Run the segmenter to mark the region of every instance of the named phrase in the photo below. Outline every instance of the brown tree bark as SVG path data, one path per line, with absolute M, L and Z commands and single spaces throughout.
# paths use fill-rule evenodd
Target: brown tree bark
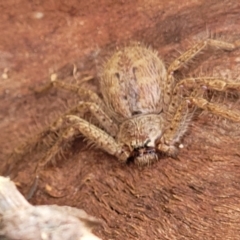
M 3 171 L 9 153 L 18 145 L 41 130 L 49 122 L 79 99 L 68 93 L 53 90 L 41 97 L 36 97 L 33 90 L 47 83 L 54 74 L 65 82 L 78 82 L 87 75 L 94 75 L 94 81 L 83 85 L 97 91 L 98 81 L 98 71 L 104 58 L 117 46 L 124 45 L 131 41 L 140 41 L 155 48 L 167 64 L 194 43 L 211 36 L 231 42 L 240 39 L 240 2 L 235 0 L 198 0 L 176 1 L 159 0 L 79 1 L 74 0 L 46 1 L 17 1 L 10 0 L 0 3 L 0 75 L 0 127 L 1 131 L 0 144 L 0 166 Z M 44 170 L 39 185 L 31 203 L 36 204 L 54 204 L 78 207 L 106 222 L 102 229 L 94 234 L 104 239 L 240 239 L 240 125 L 216 118 L 205 112 L 193 121 L 189 134 L 183 140 L 184 147 L 176 159 L 164 158 L 150 167 L 140 168 L 132 164 L 123 166 L 113 157 L 99 150 L 85 148 L 82 139 L 78 139 L 59 160 L 55 166 L 50 165 Z M 195 75 L 220 76 L 239 81 L 240 65 L 239 50 L 232 52 L 208 51 L 195 60 L 182 75 Z M 20 190 L 26 194 L 34 178 L 34 168 L 45 152 L 38 149 L 14 164 L 11 175 L 20 186 Z M 212 97 L 219 102 L 224 101 L 231 109 L 240 109 L 237 94 L 224 96 L 220 94 Z

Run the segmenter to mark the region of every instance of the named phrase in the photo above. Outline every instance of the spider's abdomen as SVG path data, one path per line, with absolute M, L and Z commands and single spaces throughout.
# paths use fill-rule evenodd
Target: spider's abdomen
M 166 72 L 164 64 L 158 56 L 157 53 L 152 50 L 141 45 L 134 44 L 134 45 L 123 48 L 113 54 L 113 56 L 105 63 L 101 77 L 100 85 L 104 100 L 106 104 L 111 111 L 114 117 L 119 120 L 123 120 L 138 114 L 160 113 L 162 109 L 162 101 L 164 84 L 166 80 Z

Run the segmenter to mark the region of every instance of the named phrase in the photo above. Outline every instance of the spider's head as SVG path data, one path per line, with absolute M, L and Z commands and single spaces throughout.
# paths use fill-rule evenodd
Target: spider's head
M 147 141 L 143 146 L 137 147 L 132 146 L 133 148 L 132 153 L 131 151 L 131 156 L 136 164 L 141 165 L 148 165 L 152 163 L 153 162 L 158 160 L 158 155 L 155 147 L 151 146 L 147 146 Z
M 122 144 L 126 148 L 127 148 L 130 153 L 130 158 L 133 159 L 136 164 L 141 165 L 148 165 L 155 161 L 157 161 L 159 157 L 159 153 L 157 149 L 157 143 L 162 135 L 163 124 L 160 115 L 150 114 L 148 115 L 140 115 L 126 121 L 121 124 L 119 132 L 117 136 L 117 141 Z

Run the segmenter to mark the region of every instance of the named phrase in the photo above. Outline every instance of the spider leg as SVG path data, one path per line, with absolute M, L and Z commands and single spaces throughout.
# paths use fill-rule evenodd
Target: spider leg
M 164 130 L 164 132 L 157 147 L 159 151 L 164 153 L 168 155 L 169 156 L 175 157 L 176 156 L 178 152 L 178 147 L 177 149 L 176 144 L 181 138 L 187 130 L 189 123 L 191 120 L 194 113 L 194 109 L 190 109 L 189 106 L 188 102 L 184 100 L 181 100 L 181 102 L 178 106 L 176 110 L 174 115 L 170 114 L 166 116 L 167 122 L 166 120 L 165 126 L 169 126 Z
M 207 39 L 196 44 L 173 61 L 170 65 L 167 70 L 167 81 L 165 86 L 164 87 L 164 102 L 167 106 L 171 101 L 177 102 L 178 100 L 176 96 L 176 94 L 174 94 L 173 89 L 175 85 L 174 73 L 192 59 L 198 54 L 202 51 L 208 46 L 213 47 L 219 48 L 219 49 L 231 51 L 236 49 L 240 47 L 240 41 L 237 41 L 233 43 L 230 43 L 218 40 L 211 39 Z
M 239 41 L 233 42 L 235 43 L 230 43 L 219 40 L 209 39 L 197 43 L 188 50 L 176 59 L 171 63 L 168 69 L 168 72 L 169 74 L 174 72 L 180 68 L 190 60 L 193 58 L 207 47 L 209 46 L 211 47 L 215 47 L 224 50 L 231 51 L 239 47 L 240 47 L 240 43 Z
M 117 143 L 113 137 L 101 129 L 92 124 L 85 120 L 77 116 L 73 115 L 67 115 L 61 118 L 61 122 L 67 122 L 69 126 L 62 133 L 58 139 L 53 146 L 49 149 L 44 157 L 39 161 L 35 170 L 35 178 L 27 195 L 27 199 L 32 198 L 37 188 L 38 183 L 40 174 L 43 169 L 60 151 L 64 145 L 66 143 L 70 141 L 80 134 L 81 134 L 94 143 L 98 147 L 110 154 L 116 156 L 121 162 L 126 162 L 130 154 L 122 148 L 122 146 Z
M 219 104 L 213 103 L 208 102 L 206 99 L 202 98 L 198 97 L 200 98 L 189 97 L 191 98 L 185 98 L 189 101 L 198 107 L 204 110 L 206 110 L 213 113 L 219 116 L 226 118 L 235 122 L 240 122 L 240 112 L 238 111 L 229 110 L 228 108 L 224 106 Z
M 176 88 L 182 87 L 191 88 L 206 88 L 212 90 L 218 91 L 235 90 L 240 91 L 240 83 L 238 82 L 227 80 L 221 78 L 209 77 L 200 77 L 198 78 L 189 78 L 181 80 L 177 85 Z M 235 112 L 237 111 L 230 110 L 226 107 L 215 103 L 211 103 L 207 100 L 201 97 L 193 96 L 190 97 L 185 99 L 200 108 L 211 112 L 222 117 L 229 119 L 233 121 L 238 122 L 240 121 L 240 112 Z
M 240 122 L 240 112 L 230 110 L 226 107 L 222 105 L 210 102 L 202 97 L 203 90 L 208 89 L 218 91 L 235 90 L 240 91 L 240 83 L 219 78 L 211 77 L 201 77 L 197 78 L 189 78 L 181 80 L 176 86 L 173 91 L 175 97 L 176 95 L 177 102 L 173 101 L 170 103 L 169 108 L 173 111 L 169 111 L 167 116 L 168 122 L 167 126 L 169 126 L 162 137 L 161 141 L 158 146 L 158 148 L 160 151 L 168 153 L 169 155 L 173 155 L 177 152 L 177 148 L 175 147 L 175 143 L 178 142 L 185 132 L 186 132 L 188 124 L 192 117 L 194 112 L 189 109 L 189 103 L 190 103 L 197 107 L 208 111 L 220 116 L 231 120 L 236 122 Z M 183 87 L 191 89 L 195 89 L 189 97 L 183 97 L 181 93 L 182 86 Z
M 196 78 L 187 78 L 180 81 L 176 86 L 176 88 L 181 87 L 191 88 L 195 88 L 200 87 L 218 91 L 235 90 L 240 91 L 240 84 L 239 82 L 227 80 L 222 78 L 210 77 L 198 77 Z
M 73 108 L 65 113 L 64 115 L 60 117 L 33 138 L 23 144 L 19 147 L 15 149 L 13 153 L 9 156 L 7 163 L 7 167 L 4 174 L 9 175 L 11 171 L 13 166 L 15 165 L 16 159 L 21 158 L 30 151 L 33 149 L 44 139 L 51 133 L 57 132 L 61 129 L 66 125 L 68 121 L 67 122 L 66 116 L 79 113 L 83 114 L 87 112 L 90 112 L 98 121 L 103 128 L 110 134 L 110 132 L 113 137 L 117 134 L 118 128 L 117 126 L 108 115 L 104 112 L 102 108 L 95 103 L 89 102 L 85 102 L 81 101 L 78 105 Z
M 60 135 L 57 140 L 54 144 L 47 152 L 47 153 L 42 160 L 38 162 L 35 172 L 36 175 L 32 185 L 28 194 L 28 200 L 32 197 L 37 187 L 38 183 L 39 175 L 42 169 L 59 153 L 64 145 L 69 142 L 73 139 L 80 134 L 84 135 L 88 139 L 93 142 L 100 148 L 112 155 L 114 155 L 121 161 L 125 162 L 130 155 L 117 144 L 113 137 L 117 134 L 118 128 L 116 124 L 112 120 L 103 110 L 102 108 L 95 103 L 91 102 L 85 102 L 81 101 L 78 105 L 73 108 L 60 117 L 49 126 L 45 130 L 45 131 L 38 135 L 39 139 L 35 139 L 36 142 L 39 141 L 50 132 L 56 132 L 64 128 L 64 130 L 60 132 Z M 106 132 L 78 116 L 72 115 L 73 114 L 81 113 L 82 114 L 87 113 L 85 112 L 90 112 L 98 121 L 103 127 L 106 131 Z
M 101 129 L 92 124 L 85 120 L 77 116 L 73 115 L 67 115 L 61 118 L 61 122 L 68 122 L 69 127 L 65 129 L 60 136 L 53 146 L 49 149 L 43 159 L 39 161 L 35 170 L 35 178 L 26 198 L 30 199 L 34 194 L 37 188 L 39 177 L 43 168 L 56 156 L 64 145 L 73 139 L 80 134 L 81 134 L 94 143 L 96 146 L 110 154 L 115 156 L 122 162 L 126 162 L 129 157 L 130 153 L 123 149 L 123 147 L 117 143 L 113 137 Z
M 89 103 L 83 104 L 85 103 L 81 102 L 75 107 L 71 109 L 63 115 L 74 114 L 80 112 L 85 113 L 86 111 L 90 111 L 97 118 L 100 123 L 105 129 L 108 133 L 109 132 L 115 136 L 117 130 L 115 125 L 107 114 L 108 112 L 106 107 L 101 98 L 94 92 L 72 84 L 67 84 L 61 81 L 53 79 L 46 85 L 40 89 L 36 89 L 35 92 L 40 95 L 45 92 L 51 88 L 58 88 L 67 90 L 75 93 L 79 95 L 80 97 L 88 99 Z M 12 165 L 8 163 L 16 157 L 23 156 L 36 147 L 41 140 L 47 137 L 50 132 L 57 131 L 62 125 L 62 119 L 61 117 L 58 119 L 38 134 L 30 139 L 26 142 L 14 149 L 14 150 L 9 156 L 7 162 L 7 166 Z M 88 81 L 92 79 L 91 75 L 82 80 L 80 83 Z M 12 167 L 7 167 L 7 175 Z M 92 104 L 89 102 L 93 102 Z
M 76 136 L 80 134 L 84 135 L 88 139 L 96 144 L 96 146 L 102 149 L 108 153 L 117 157 L 121 161 L 125 162 L 129 156 L 129 153 L 124 150 L 121 145 L 118 144 L 112 136 L 106 133 L 106 132 L 85 120 L 81 118 L 74 115 L 68 115 L 64 118 L 70 125 L 61 135 L 54 145 L 50 149 L 42 160 L 38 163 L 36 171 L 36 176 L 38 176 L 42 168 L 50 162 L 56 155 L 64 144 L 68 142 Z
M 94 78 L 91 76 L 89 76 L 82 80 L 81 79 L 80 85 L 65 83 L 63 81 L 55 79 L 52 79 L 49 83 L 42 87 L 38 89 L 35 89 L 35 93 L 40 96 L 52 88 L 56 88 L 66 90 L 74 93 L 78 95 L 79 97 L 87 99 L 88 101 L 96 103 L 102 107 L 106 107 L 105 106 L 101 98 L 93 91 L 86 89 L 84 89 L 81 85 L 82 83 L 90 80 Z
M 61 128 L 64 122 L 63 119 L 64 121 L 65 116 L 70 115 L 74 115 L 80 113 L 83 115 L 84 115 L 84 113 L 90 112 L 98 121 L 103 128 L 109 133 L 111 133 L 111 136 L 116 136 L 118 130 L 118 126 L 114 122 L 108 115 L 109 114 L 105 113 L 103 109 L 97 104 L 93 102 L 88 102 L 80 101 L 77 106 L 66 112 L 63 116 L 59 118 L 55 121 L 49 127 L 50 130 L 55 131 Z

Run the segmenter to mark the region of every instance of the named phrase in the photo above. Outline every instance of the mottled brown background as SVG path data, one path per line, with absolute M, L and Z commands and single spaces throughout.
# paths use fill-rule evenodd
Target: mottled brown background
M 59 78 L 67 82 L 77 82 L 86 75 L 93 75 L 96 79 L 83 86 L 97 89 L 97 71 L 103 58 L 116 47 L 131 41 L 141 41 L 156 48 L 161 56 L 168 63 L 196 41 L 203 39 L 210 33 L 228 41 L 240 40 L 240 2 L 235 0 L 171 0 L 98 0 L 81 1 L 73 0 L 45 0 L 41 1 L 19 0 L 0 1 L 0 130 L 0 164 L 2 171 L 9 153 L 29 136 L 40 131 L 44 125 L 78 99 L 74 95 L 59 91 L 51 91 L 43 97 L 35 97 L 33 90 L 48 82 L 52 73 L 57 73 Z M 55 204 L 75 206 L 85 209 L 88 213 L 103 219 L 106 223 L 102 228 L 96 229 L 95 233 L 105 239 L 239 239 L 240 229 L 240 136 L 239 125 L 217 119 L 208 114 L 203 114 L 193 122 L 189 135 L 184 138 L 184 146 L 177 159 L 165 158 L 152 166 L 141 169 L 133 165 L 121 165 L 115 158 L 97 150 L 85 148 L 80 138 L 66 154 L 66 159 L 60 159 L 56 167 L 48 166 L 43 172 L 38 189 L 31 202 L 35 204 Z M 230 53 L 218 51 L 211 54 L 202 55 L 199 61 L 194 61 L 193 68 L 189 68 L 190 73 L 195 74 L 217 76 L 239 79 L 240 67 L 239 50 Z M 12 176 L 20 185 L 20 189 L 25 195 L 34 177 L 33 168 L 43 155 L 37 151 L 28 155 L 13 166 Z M 238 97 L 225 100 L 226 104 L 235 109 L 239 107 Z M 74 64 L 78 71 L 75 80 L 72 75 Z M 52 187 L 52 191 L 45 191 L 46 184 Z

